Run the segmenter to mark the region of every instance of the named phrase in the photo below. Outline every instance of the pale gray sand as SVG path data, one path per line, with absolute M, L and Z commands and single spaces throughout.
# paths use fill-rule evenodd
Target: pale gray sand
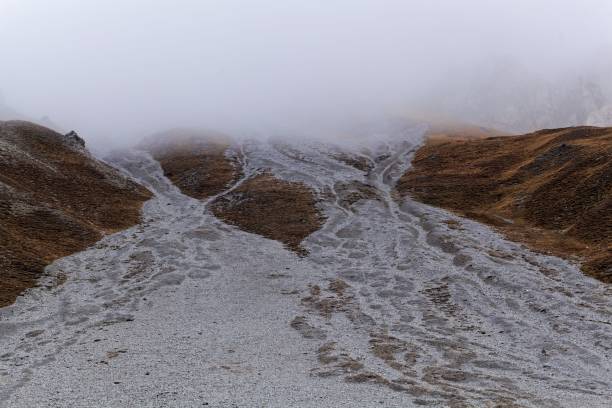
M 230 227 L 212 217 L 204 204 L 183 196 L 162 176 L 158 165 L 142 153 L 124 153 L 111 160 L 156 191 L 156 197 L 145 205 L 144 224 L 106 238 L 90 250 L 59 260 L 48 269 L 51 276 L 66 274 L 67 282 L 58 288 L 33 290 L 11 307 L 0 311 L 0 399 L 6 407 L 178 407 L 193 406 L 236 407 L 446 406 L 459 407 L 608 407 L 612 398 L 612 324 L 611 291 L 560 259 L 537 255 L 506 241 L 484 226 L 408 200 L 396 204 L 391 195 L 393 183 L 406 168 L 423 130 L 392 126 L 382 130 L 388 142 L 357 149 L 376 165 L 368 176 L 331 158 L 329 145 L 317 142 L 287 143 L 245 142 L 241 153 L 248 173 L 268 167 L 279 177 L 306 182 L 328 198 L 321 205 L 328 218 L 325 227 L 305 241 L 311 255 L 301 259 L 275 242 Z M 380 199 L 346 207 L 338 197 L 337 183 L 356 180 L 376 186 Z M 442 221 L 459 220 L 462 229 L 451 229 Z

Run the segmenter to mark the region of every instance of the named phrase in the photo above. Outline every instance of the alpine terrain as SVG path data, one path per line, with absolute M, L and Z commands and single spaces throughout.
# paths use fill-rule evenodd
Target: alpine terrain
M 3 263 L 23 251 L 39 265 L 51 262 L 35 285 L 0 311 L 0 407 L 419 407 L 609 407 L 612 400 L 612 288 L 602 269 L 581 271 L 581 265 L 603 255 L 611 240 L 596 213 L 610 204 L 609 132 L 592 128 L 537 133 L 524 139 L 522 157 L 512 150 L 512 138 L 480 136 L 465 142 L 424 143 L 428 129 L 426 124 L 396 119 L 365 127 L 348 138 L 287 137 L 283 135 L 240 136 L 179 129 L 146 138 L 136 148 L 116 151 L 94 165 L 82 163 L 89 156 L 80 144 L 72 148 L 56 133 L 54 145 L 62 147 L 69 169 L 53 165 L 55 155 L 29 143 L 49 130 L 20 123 L 2 123 L 0 138 L 2 204 L 2 251 Z M 540 213 L 558 194 L 541 187 L 572 167 L 578 172 L 572 184 L 578 187 L 596 171 L 606 190 L 592 185 L 592 199 L 556 216 Z M 518 221 L 522 228 L 569 229 L 579 248 L 550 253 L 504 227 Z M 85 238 L 78 244 L 51 251 L 64 240 L 65 224 Z M 7 174 L 33 174 L 20 163 L 28 163 L 39 171 L 30 181 L 11 184 Z M 60 177 L 68 192 L 39 190 Z M 452 167 L 459 157 L 475 161 L 462 174 Z M 598 225 L 602 232 L 592 240 L 580 225 Z M 38 255 L 28 246 L 32 239 L 51 252 Z M 26 222 L 61 223 L 30 227 L 19 214 L 34 214 Z M 596 148 L 602 149 L 598 161 L 585 158 Z M 527 173 L 540 176 L 534 184 L 525 185 Z M 482 152 L 492 152 L 487 163 L 482 162 Z M 37 218 L 43 210 L 55 215 Z M 491 144 L 478 153 L 479 143 Z

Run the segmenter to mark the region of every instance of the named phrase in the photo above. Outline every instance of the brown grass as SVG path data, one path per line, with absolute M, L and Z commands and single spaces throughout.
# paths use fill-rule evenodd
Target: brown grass
M 145 140 L 140 147 L 150 152 L 155 159 L 160 163 L 165 175 L 185 194 L 197 199 L 203 199 L 220 193 L 241 177 L 241 170 L 236 160 L 227 157 L 226 153 L 232 142 L 228 136 L 215 133 L 186 130 L 173 130 Z
M 498 130 L 465 123 L 444 121 L 442 122 L 433 122 L 429 124 L 429 128 L 427 133 L 428 143 L 431 144 L 440 144 L 451 141 L 464 141 L 484 139 L 489 137 L 500 136 L 506 136 L 507 134 Z
M 313 191 L 302 183 L 293 183 L 277 179 L 270 174 L 264 173 L 247 180 L 229 193 L 219 197 L 212 203 L 213 213 L 219 218 L 246 231 L 258 234 L 285 243 L 288 248 L 302 254 L 306 253 L 300 245 L 304 238 L 320 228 L 324 220 L 316 205 L 316 200 Z M 174 130 L 145 140 L 140 146 L 150 152 L 160 163 L 165 175 L 185 194 L 197 199 L 203 199 L 223 192 L 240 179 L 242 172 L 238 161 L 227 154 L 232 142 L 229 137 L 217 133 L 182 130 Z
M 313 191 L 304 184 L 285 181 L 276 178 L 270 174 L 265 173 L 256 176 L 246 181 L 226 195 L 219 197 L 212 205 L 213 212 L 219 218 L 246 231 L 254 233 L 282 242 L 290 249 L 302 254 L 306 252 L 299 244 L 309 235 L 316 231 L 322 226 L 324 219 L 316 205 L 316 199 Z
M 337 279 L 329 283 L 328 287 L 325 295 L 319 286 L 315 285 L 310 287 L 310 295 L 300 300 L 302 304 L 317 312 L 323 317 L 329 319 L 334 313 L 343 312 L 349 312 L 349 319 L 354 318 L 351 314 L 350 306 L 353 301 L 353 296 L 344 292 L 350 287 L 347 283 L 340 279 Z
M 83 150 L 71 147 L 63 136 L 49 129 L 26 122 L 0 122 L 0 306 L 11 304 L 25 289 L 35 286 L 46 265 L 56 259 L 84 249 L 99 239 L 104 233 L 111 233 L 131 226 L 139 222 L 142 203 L 152 196 L 149 191 L 119 175 L 114 169 L 92 158 Z
M 605 282 L 612 283 L 612 128 L 577 127 L 573 128 L 544 130 L 521 136 L 480 138 L 429 142 L 418 151 L 413 161 L 413 168 L 401 178 L 398 187 L 400 193 L 409 194 L 426 203 L 446 208 L 496 227 L 513 239 L 527 243 L 535 249 L 566 257 L 577 256 L 585 260 L 582 268 L 584 272 Z

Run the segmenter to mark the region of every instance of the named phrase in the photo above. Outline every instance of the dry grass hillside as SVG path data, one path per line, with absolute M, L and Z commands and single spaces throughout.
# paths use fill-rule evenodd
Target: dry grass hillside
M 563 256 L 579 256 L 584 260 L 583 267 L 584 272 L 605 282 L 612 283 L 612 128 L 575 127 L 571 128 L 544 130 L 520 136 L 435 140 L 428 142 L 416 153 L 411 170 L 404 175 L 398 184 L 399 193 L 409 194 L 426 203 L 442 207 L 495 226 L 513 239 L 527 243 L 536 249 Z
M 315 196 L 309 187 L 303 184 L 280 180 L 269 174 L 261 174 L 247 180 L 228 194 L 220 197 L 213 203 L 213 211 L 217 217 L 246 231 L 254 233 L 282 242 L 290 249 L 299 253 L 306 253 L 300 245 L 304 238 L 316 231 L 322 226 L 324 218 L 317 208 Z
M 232 142 L 230 138 L 225 135 L 209 132 L 176 129 L 151 137 L 141 143 L 140 147 L 149 152 L 160 164 L 166 176 L 186 195 L 199 199 L 203 199 L 217 194 L 223 191 L 241 176 L 240 166 L 235 159 L 229 158 L 226 153 Z
M 300 245 L 303 239 L 320 228 L 323 219 L 316 205 L 315 195 L 311 189 L 300 183 L 287 182 L 276 178 L 270 174 L 265 173 L 250 178 L 229 192 L 216 198 L 212 203 L 212 211 L 220 219 L 245 231 L 258 234 L 284 243 L 288 248 L 299 253 L 305 252 Z M 231 153 L 232 140 L 227 136 L 211 132 L 202 132 L 190 130 L 173 130 L 145 140 L 140 147 L 150 152 L 160 164 L 165 174 L 184 194 L 200 200 L 222 193 L 236 183 L 243 175 L 239 161 Z
M 440 120 L 429 122 L 427 135 L 428 141 L 431 144 L 443 143 L 447 141 L 470 140 L 474 140 L 483 139 L 488 137 L 501 136 L 507 136 L 507 133 L 491 128 L 474 125 L 469 123 L 446 120 L 445 121 Z
M 84 249 L 105 235 L 131 226 L 139 222 L 141 204 L 151 196 L 148 190 L 125 178 L 112 168 L 92 158 L 84 148 L 84 142 L 77 136 L 64 136 L 49 129 L 28 122 L 10 121 L 0 123 L 0 306 L 9 305 L 24 290 L 35 285 L 46 265 L 56 259 Z

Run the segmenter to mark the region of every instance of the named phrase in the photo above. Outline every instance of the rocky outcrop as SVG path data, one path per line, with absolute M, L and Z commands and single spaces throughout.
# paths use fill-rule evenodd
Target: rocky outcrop
M 84 149 L 85 147 L 85 141 L 73 130 L 72 130 L 64 136 L 64 139 L 67 144 L 73 147 L 80 149 Z

